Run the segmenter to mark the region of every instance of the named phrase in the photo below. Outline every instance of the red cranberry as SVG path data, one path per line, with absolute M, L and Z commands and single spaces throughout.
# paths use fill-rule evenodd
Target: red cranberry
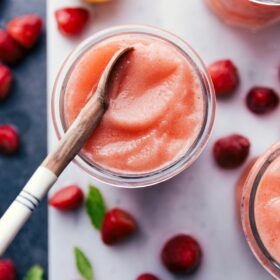
M 106 213 L 102 227 L 102 239 L 104 243 L 108 245 L 112 245 L 117 243 L 123 240 L 129 236 L 134 232 L 136 228 L 136 224 L 134 219 L 128 213 L 121 209 L 116 208 L 111 210 Z
M 214 85 L 215 91 L 217 96 L 226 96 L 232 93 L 237 87 L 239 83 L 239 77 L 238 72 L 236 67 L 232 61 L 227 59 L 228 60 L 220 60 L 213 63 L 208 67 L 208 71 L 210 75 Z
M 243 163 L 244 163 L 246 159 L 248 156 L 250 148 L 250 144 L 249 140 L 245 137 L 240 135 L 234 134 L 223 138 L 221 138 L 215 142 L 213 151 L 216 162 L 222 167 L 225 168 L 234 168 L 238 167 Z
M 8 96 L 9 95 L 12 82 L 12 74 L 9 68 L 2 64 L 0 64 L 0 101 L 6 99 Z
M 246 100 L 247 107 L 254 113 L 259 114 L 264 114 L 269 112 L 273 110 L 278 106 L 279 102 L 279 98 L 277 94 L 273 89 L 265 87 L 254 87 L 248 92 Z
M 25 48 L 30 48 L 36 43 L 39 36 L 41 32 L 42 26 L 42 21 L 41 17 L 38 16 L 33 14 L 28 14 L 30 15 L 25 15 L 17 17 L 11 20 L 7 25 L 7 30 L 11 37 L 16 41 L 22 46 Z
M 162 262 L 167 269 L 171 272 L 177 274 L 190 274 L 194 272 L 198 267 L 201 261 L 202 252 L 199 244 L 194 238 L 189 235 L 182 234 L 174 237 L 169 240 L 165 245 L 162 250 L 161 254 L 161 258 Z
M 75 185 L 71 185 L 63 188 L 54 194 L 49 200 L 49 204 L 56 208 L 60 210 L 66 211 L 75 209 L 79 207 L 83 202 L 84 198 L 83 192 L 82 192 L 81 188 Z
M 59 30 L 65 35 L 67 36 L 71 36 L 79 34 L 84 28 L 89 18 L 89 13 L 86 9 L 82 8 L 63 8 L 56 11 L 55 14 L 56 19 Z
M 143 274 L 137 277 L 137 280 L 159 280 L 159 278 L 149 273 L 145 273 L 147 274 Z
M 8 64 L 13 65 L 17 63 L 22 59 L 24 55 L 24 51 L 23 50 L 11 36 L 4 30 L 0 29 L 0 60 L 5 63 Z
M 1 261 L 0 259 L 0 280 L 16 280 L 16 270 L 15 266 L 11 260 L 6 259 L 2 259 Z
M 19 148 L 19 136 L 17 131 L 14 127 L 14 126 L 7 124 L 3 125 L 0 125 L 0 153 L 4 154 L 9 155 L 13 154 L 17 152 Z

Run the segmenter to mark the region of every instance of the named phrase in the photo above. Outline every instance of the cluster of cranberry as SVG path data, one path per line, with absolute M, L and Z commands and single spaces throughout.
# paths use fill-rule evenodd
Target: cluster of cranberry
M 250 143 L 246 137 L 236 134 L 232 134 L 232 135 L 219 139 L 214 143 L 213 151 L 215 159 L 219 166 L 226 168 L 235 168 L 241 165 L 246 160 L 249 153 Z M 219 60 L 208 66 L 208 71 L 213 82 L 217 98 L 226 98 L 233 94 L 239 84 L 240 79 L 237 68 L 231 60 Z M 255 114 L 262 115 L 270 112 L 277 108 L 279 101 L 279 97 L 274 89 L 266 87 L 253 87 L 248 91 L 245 102 L 249 110 Z
M 11 90 L 13 77 L 11 69 L 6 65 L 14 65 L 19 63 L 33 46 L 36 44 L 42 29 L 42 21 L 40 17 L 32 14 L 33 15 L 27 15 L 16 17 L 7 23 L 6 30 L 0 28 L 0 61 L 3 63 L 0 63 L 0 103 L 9 97 Z M 2 124 L 0 127 L 0 153 L 9 155 L 17 152 L 19 148 L 19 135 L 17 130 L 12 124 Z
M 196 271 L 201 261 L 202 252 L 199 243 L 189 235 L 179 234 L 170 239 L 163 247 L 161 253 L 161 259 L 164 266 L 171 272 L 177 274 L 186 274 L 188 275 Z M 116 244 L 124 240 L 133 234 L 137 228 L 135 219 L 128 213 L 124 210 L 119 208 L 114 208 L 106 212 L 102 225 L 101 232 L 102 239 L 105 244 L 111 246 Z M 76 209 L 82 205 L 84 200 L 84 195 L 80 187 L 72 185 L 63 188 L 52 196 L 49 200 L 49 204 L 62 211 L 71 211 Z M 16 280 L 16 270 L 15 266 L 11 260 L 3 259 L 0 262 L 0 280 Z M 157 276 L 149 273 L 145 273 L 137 277 L 137 280 L 160 280 Z
M 189 235 L 183 234 L 179 234 L 170 239 L 164 246 L 161 253 L 161 259 L 164 266 L 171 272 L 177 274 L 191 274 L 197 269 L 201 261 L 202 252 L 199 243 L 194 238 Z M 101 229 L 101 234 L 104 244 L 111 246 L 116 244 L 124 240 L 133 234 L 137 228 L 135 219 L 128 213 L 124 210 L 119 208 L 114 208 L 106 212 Z M 70 211 L 75 209 L 82 205 L 84 200 L 84 195 L 80 187 L 72 185 L 63 188 L 54 194 L 49 200 L 50 205 L 62 211 Z M 145 273 L 138 277 L 137 280 L 158 280 L 159 278 L 149 273 Z
M 2 102 L 8 98 L 11 92 L 12 83 L 13 77 L 11 69 L 7 65 L 12 66 L 18 64 L 32 48 L 37 42 L 42 29 L 42 20 L 38 15 L 30 14 L 17 17 L 7 23 L 6 30 L 0 28 L 0 61 L 3 63 L 0 63 L 0 102 Z M 71 36 L 79 34 L 84 28 L 89 18 L 89 12 L 83 8 L 64 8 L 56 11 L 55 15 L 59 29 L 64 35 Z M 15 154 L 18 151 L 20 143 L 19 134 L 16 128 L 11 124 L 0 124 L 0 153 L 7 155 Z

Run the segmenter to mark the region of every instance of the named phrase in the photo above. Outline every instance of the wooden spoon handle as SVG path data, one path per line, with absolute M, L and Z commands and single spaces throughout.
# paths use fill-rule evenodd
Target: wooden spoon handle
M 65 168 L 79 152 L 94 129 L 98 124 L 104 113 L 106 109 L 105 107 L 98 98 L 96 92 L 94 98 L 91 98 L 87 105 L 82 109 L 80 113 L 66 133 L 60 141 L 54 151 L 51 152 L 42 163 L 42 166 L 52 171 L 58 177 Z M 90 110 L 86 109 L 91 106 Z
M 8 247 L 22 227 L 31 215 L 33 211 L 39 204 L 41 200 L 56 181 L 58 179 L 54 173 L 43 167 L 39 167 L 27 183 L 23 189 L 7 210 L 0 220 L 0 256 L 2 256 L 5 252 Z
M 40 201 L 54 184 L 61 173 L 70 162 L 78 153 L 100 121 L 106 110 L 107 105 L 106 98 L 106 93 L 108 81 L 112 70 L 115 64 L 122 55 L 133 49 L 128 47 L 120 50 L 111 59 L 105 69 L 99 81 L 97 89 L 83 108 L 77 117 L 58 144 L 54 151 L 49 154 L 41 165 L 36 171 L 15 200 L 4 214 L 0 220 L 0 255 L 2 255 L 30 216 L 33 210 L 38 206 Z
M 53 172 L 57 177 L 59 175 L 78 153 L 97 125 L 105 112 L 107 107 L 107 103 L 106 94 L 108 81 L 114 66 L 122 56 L 132 49 L 131 47 L 127 47 L 116 52 L 107 65 L 100 78 L 96 91 L 92 95 L 92 96 L 80 112 L 78 116 L 67 131 L 66 133 L 60 141 L 56 149 L 51 153 L 47 157 L 42 164 L 42 165 Z
M 42 164 L 33 175 L 20 193 L 4 214 L 0 220 L 0 256 L 4 253 L 17 234 L 28 219 L 41 200 L 57 180 L 57 178 L 69 163 L 76 155 L 80 150 L 94 129 L 98 124 L 105 111 L 104 104 L 99 99 L 97 94 L 89 100 L 89 101 L 76 119 L 58 144 L 55 150 L 48 155 Z M 91 110 L 86 109 L 87 106 L 91 106 Z M 87 120 L 92 119 L 92 121 Z

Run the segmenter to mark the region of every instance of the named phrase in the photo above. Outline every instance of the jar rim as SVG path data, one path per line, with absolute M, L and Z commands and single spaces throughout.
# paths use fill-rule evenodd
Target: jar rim
M 212 82 L 202 61 L 198 55 L 185 41 L 173 34 L 164 30 L 155 27 L 144 25 L 126 25 L 122 26 L 118 26 L 107 29 L 94 34 L 85 40 L 75 48 L 65 61 L 58 74 L 53 88 L 51 104 L 52 119 L 57 137 L 60 138 L 65 132 L 65 125 L 63 122 L 63 113 L 61 109 L 62 99 L 62 93 L 65 81 L 70 74 L 76 62 L 88 49 L 101 42 L 110 38 L 126 34 L 137 34 L 154 36 L 173 44 L 185 54 L 197 73 L 203 89 L 205 107 L 205 115 L 201 130 L 190 148 L 179 158 L 167 165 L 151 172 L 135 174 L 117 174 L 90 162 L 80 153 L 74 160 L 76 164 L 90 175 L 101 182 L 120 187 L 142 187 L 156 184 L 172 177 L 179 173 L 191 164 L 198 156 L 202 151 L 206 144 L 213 126 L 215 111 L 215 97 Z
M 265 5 L 270 6 L 280 6 L 280 0 L 248 0 L 253 3 Z

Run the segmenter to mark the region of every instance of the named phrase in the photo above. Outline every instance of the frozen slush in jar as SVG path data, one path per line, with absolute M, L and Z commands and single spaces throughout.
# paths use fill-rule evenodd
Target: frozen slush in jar
M 206 0 L 210 7 L 221 19 L 227 23 L 240 26 L 248 28 L 252 30 L 256 30 L 261 29 L 270 25 L 276 22 L 280 21 L 280 0 Z
M 259 261 L 276 279 L 280 279 L 280 141 L 266 152 L 263 156 L 259 157 L 255 164 L 253 166 L 248 176 L 244 186 L 241 208 L 241 218 L 246 238 L 252 251 Z
M 155 28 L 143 26 L 124 26 L 110 29 L 94 35 L 85 41 L 68 57 L 59 74 L 54 87 L 52 99 L 52 113 L 55 127 L 59 138 L 76 117 L 89 98 L 90 92 L 96 87 L 101 74 L 111 57 L 122 47 L 131 46 L 135 49 L 128 54 L 114 70 L 108 91 L 108 100 L 109 106 L 100 123 L 76 159 L 77 163 L 97 179 L 110 184 L 120 186 L 144 186 L 158 183 L 172 177 L 190 165 L 200 154 L 208 139 L 213 123 L 215 107 L 214 93 L 211 81 L 203 64 L 198 56 L 187 43 L 170 33 Z

